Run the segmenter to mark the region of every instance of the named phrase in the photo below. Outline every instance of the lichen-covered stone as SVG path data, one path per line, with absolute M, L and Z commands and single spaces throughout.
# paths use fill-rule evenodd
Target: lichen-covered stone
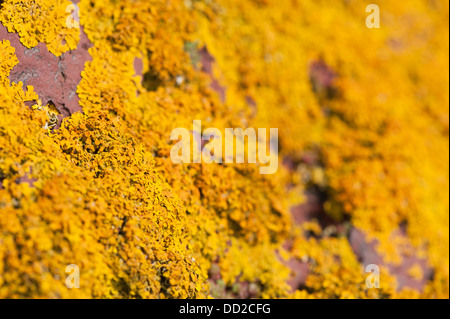
M 4 0 L 0 9 L 0 298 L 205 298 L 209 297 L 274 298 L 448 298 L 449 292 L 449 192 L 448 51 L 448 1 L 414 0 L 407 4 L 393 1 L 378 1 L 383 13 L 382 29 L 367 29 L 364 24 L 365 8 L 359 1 L 235 0 L 155 0 L 75 0 L 80 9 L 80 29 L 67 26 L 69 0 Z M 170 160 L 170 132 L 177 127 L 189 128 L 196 119 L 222 130 L 228 127 L 280 128 L 280 162 L 285 164 L 275 175 L 261 175 L 254 164 L 207 165 L 203 164 L 177 165 Z M 365 264 L 378 262 L 381 268 L 381 289 L 367 289 Z M 80 266 L 81 289 L 67 289 L 65 268 L 70 263 Z

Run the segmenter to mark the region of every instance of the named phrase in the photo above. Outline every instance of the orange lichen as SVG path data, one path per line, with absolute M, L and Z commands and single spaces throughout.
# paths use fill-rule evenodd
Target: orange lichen
M 365 8 L 359 1 L 235 0 L 214 0 L 210 1 L 80 0 L 80 24 L 92 43 L 77 91 L 83 111 L 64 119 L 60 128 L 55 129 L 51 104 L 43 106 L 33 88 L 10 82 L 9 73 L 19 62 L 8 40 L 0 42 L 0 297 L 103 298 L 203 298 L 215 296 L 215 286 L 234 294 L 244 282 L 252 286 L 253 298 L 448 298 L 449 277 L 448 230 L 449 203 L 448 72 L 448 36 L 448 2 L 415 0 L 409 5 L 379 0 L 383 13 L 382 29 L 367 29 L 364 23 Z M 279 128 L 280 160 L 288 159 L 292 164 L 273 175 L 260 175 L 256 164 L 174 164 L 170 158 L 170 132 L 177 127 L 191 129 L 193 120 L 201 120 L 205 127 Z M 378 252 L 386 263 L 401 265 L 403 252 L 412 250 L 435 270 L 433 278 L 427 278 L 419 264 L 409 269 L 409 276 L 427 282 L 422 292 L 399 287 L 394 274 L 381 264 L 381 289 L 367 288 L 365 266 L 354 253 L 348 237 L 313 219 L 296 226 L 288 211 L 303 200 L 304 189 L 315 189 L 325 194 L 324 212 L 337 224 L 343 221 L 365 231 L 370 239 L 376 239 Z M 42 41 L 55 56 L 77 47 L 80 30 L 66 26 L 68 1 L 6 0 L 0 10 L 0 23 L 19 35 L 24 46 L 33 47 Z M 286 285 L 291 272 L 283 261 L 297 259 L 309 265 L 309 276 L 299 288 Z M 80 266 L 80 290 L 65 287 L 66 267 L 70 263 Z M 220 285 L 209 277 L 211 268 L 218 268 Z M 142 76 L 134 68 L 135 59 L 143 61 Z M 318 158 L 311 163 L 303 159 L 312 152 Z
M 79 29 L 72 27 L 66 23 L 69 13 L 66 12 L 66 8 L 71 4 L 71 1 L 65 0 L 36 0 L 28 1 L 6 0 L 2 5 L 0 12 L 0 21 L 9 31 L 19 33 L 22 44 L 29 48 L 35 47 L 40 42 L 46 43 L 50 52 L 58 56 L 65 52 L 76 48 L 79 40 Z

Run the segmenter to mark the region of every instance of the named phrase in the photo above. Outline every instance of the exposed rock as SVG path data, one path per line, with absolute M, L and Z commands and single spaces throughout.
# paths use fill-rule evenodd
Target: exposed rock
M 319 97 L 326 98 L 330 98 L 334 97 L 337 91 L 335 87 L 335 81 L 337 77 L 337 73 L 329 66 L 322 60 L 318 60 L 311 63 L 309 69 L 310 80 L 312 87 L 314 91 Z
M 86 62 L 92 59 L 87 51 L 92 45 L 83 30 L 80 28 L 80 40 L 76 50 L 63 53 L 59 58 L 48 51 L 47 47 L 44 43 L 40 43 L 35 47 L 30 49 L 21 44 L 18 34 L 14 33 L 9 33 L 5 27 L 0 24 L 0 40 L 9 40 L 11 44 L 15 49 L 15 53 L 19 61 L 18 65 L 14 67 L 9 76 L 10 81 L 17 83 L 22 81 L 24 88 L 30 85 L 34 87 L 34 91 L 38 94 L 43 104 L 52 102 L 61 114 L 58 119 L 65 118 L 76 112 L 82 111 L 76 91 L 78 85 L 81 80 L 81 72 L 84 68 Z
M 202 71 L 209 75 L 211 78 L 211 87 L 219 96 L 222 102 L 224 102 L 226 98 L 226 90 L 219 82 L 215 77 L 214 75 L 213 68 L 215 61 L 214 57 L 211 55 L 206 46 L 199 50 L 199 52 L 201 65 L 202 65 Z

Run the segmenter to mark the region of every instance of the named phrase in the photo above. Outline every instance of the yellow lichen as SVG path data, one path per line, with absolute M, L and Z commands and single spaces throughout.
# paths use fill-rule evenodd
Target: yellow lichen
M 449 205 L 448 72 L 448 12 L 448 1 L 413 0 L 409 5 L 391 1 L 378 1 L 383 11 L 382 29 L 372 30 L 364 26 L 365 8 L 359 1 L 235 0 L 190 1 L 80 0 L 80 23 L 92 43 L 77 91 L 83 111 L 63 120 L 60 128 L 51 130 L 56 113 L 50 105 L 43 105 L 33 88 L 10 82 L 8 75 L 19 62 L 9 41 L 0 41 L 0 297 L 103 298 L 204 298 L 213 296 L 209 274 L 211 267 L 218 267 L 224 289 L 231 293 L 243 282 L 253 284 L 256 298 L 448 298 L 449 277 L 448 228 Z M 280 128 L 280 157 L 299 164 L 309 151 L 317 155 L 316 163 L 281 167 L 275 175 L 260 175 L 256 164 L 174 164 L 170 158 L 170 132 L 177 127 L 191 128 L 194 119 L 223 131 L 227 127 Z M 295 226 L 289 210 L 305 199 L 303 191 L 311 187 L 326 194 L 325 211 L 337 223 L 344 221 L 366 232 L 369 240 L 378 240 L 377 251 L 385 263 L 401 265 L 404 252 L 426 259 L 435 272 L 422 292 L 399 288 L 394 275 L 381 264 L 381 289 L 367 288 L 365 266 L 358 260 L 347 237 L 328 230 L 314 219 Z M 66 26 L 68 1 L 6 0 L 0 10 L 0 23 L 19 36 L 24 46 L 33 47 L 42 41 L 56 57 L 77 47 L 80 30 Z M 286 283 L 291 271 L 282 263 L 290 258 L 309 263 L 309 274 L 303 286 L 291 288 Z M 310 68 L 319 61 L 335 74 L 331 85 L 318 88 Z M 81 289 L 67 289 L 65 268 L 71 263 L 80 266 Z M 417 280 L 422 279 L 423 270 L 416 265 L 408 273 Z M 143 61 L 143 76 L 137 76 L 133 66 L 136 59 Z M 214 60 L 209 71 L 203 64 L 207 51 Z

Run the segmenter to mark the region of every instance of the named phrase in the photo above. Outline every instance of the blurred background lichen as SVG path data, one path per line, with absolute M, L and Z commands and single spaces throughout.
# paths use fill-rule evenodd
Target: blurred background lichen
M 357 0 L 315 1 L 287 0 L 90 0 L 72 1 L 79 6 L 80 29 L 67 26 L 69 0 L 3 0 L 0 9 L 0 298 L 449 298 L 449 3 L 445 0 L 377 1 L 381 11 L 381 28 L 368 30 L 365 23 L 367 2 Z M 172 164 L 170 133 L 176 127 L 191 128 L 194 118 L 223 131 L 227 127 L 279 128 L 279 171 L 273 175 L 261 175 L 254 164 Z M 366 287 L 367 264 L 378 264 L 382 270 L 379 290 Z M 80 289 L 67 289 L 65 267 L 70 264 L 80 266 Z

